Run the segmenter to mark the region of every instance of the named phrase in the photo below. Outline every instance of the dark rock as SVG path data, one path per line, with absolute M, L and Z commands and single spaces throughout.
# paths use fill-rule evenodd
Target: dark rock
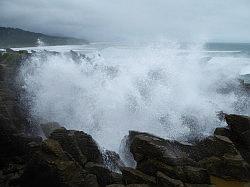
M 23 54 L 27 55 L 29 52 L 26 50 L 19 50 L 18 52 L 19 54 Z
M 126 185 L 126 187 L 155 187 L 155 185 L 141 184 L 128 184 L 130 185 Z
M 164 187 L 184 187 L 184 186 L 183 182 L 179 180 L 173 179 L 160 172 L 157 172 L 157 185 Z
M 53 131 L 62 127 L 56 122 L 49 122 L 51 123 L 40 124 L 40 126 L 46 138 L 48 138 Z
M 71 156 L 70 158 L 67 153 L 63 150 L 60 144 L 56 141 L 52 139 L 48 139 L 44 141 L 43 141 L 41 145 L 39 150 L 36 150 L 39 152 L 35 152 L 35 156 L 39 156 L 45 154 L 50 155 L 48 156 L 53 157 L 50 159 L 58 159 L 56 158 L 63 160 L 71 160 Z
M 38 143 L 38 144 L 42 142 L 42 138 L 40 137 L 34 136 L 30 136 L 23 134 L 13 134 L 12 138 L 13 144 L 14 145 L 16 146 L 16 151 L 25 153 L 29 152 L 29 147 L 30 149 L 29 143 L 33 142 Z
M 123 183 L 123 179 L 121 173 L 111 172 L 112 179 L 113 183 L 118 184 L 122 184 Z
M 191 184 L 185 183 L 185 187 L 217 187 L 215 185 L 209 184 Z
M 101 164 L 93 163 L 94 162 L 89 162 L 85 165 L 85 169 L 90 173 L 96 175 L 98 182 L 100 185 L 101 186 L 105 186 L 111 184 L 118 183 L 118 184 L 122 183 L 121 175 L 110 171 L 107 167 Z
M 235 115 L 231 114 L 232 115 L 226 115 L 225 117 L 226 121 L 229 126 L 229 127 L 232 132 L 233 136 L 234 136 L 236 141 L 238 141 L 244 145 L 249 149 L 250 149 L 250 117 L 246 116 L 239 115 Z
M 208 173 L 205 169 L 193 167 L 191 166 L 182 166 L 184 167 L 177 166 L 176 171 L 177 171 L 176 173 L 179 179 L 180 179 L 184 182 L 190 183 L 205 184 L 210 184 L 210 177 Z
M 235 180 L 245 181 L 249 180 L 249 166 L 242 157 L 240 153 L 236 148 L 236 146 L 227 136 L 214 135 L 207 138 L 199 142 L 195 146 L 196 150 L 193 156 L 198 162 L 200 159 L 200 165 L 207 170 L 209 174 L 217 176 L 221 178 Z M 229 137 L 232 137 L 230 132 L 226 129 L 221 129 L 222 132 L 227 134 L 230 133 Z M 216 133 L 218 133 L 218 129 Z
M 78 144 L 79 148 L 83 154 L 87 157 L 87 161 L 90 162 L 103 163 L 102 155 L 96 142 L 91 136 L 81 131 L 74 131 L 74 134 L 76 138 L 76 140 Z
M 126 187 L 122 184 L 110 184 L 112 185 L 108 185 L 105 187 Z
M 21 63 L 24 59 L 28 58 L 29 54 L 16 52 L 8 48 L 7 52 L 3 53 L 0 57 L 0 111 L 0 115 L 2 119 L 0 120 L 0 124 L 9 127 L 18 133 L 26 133 L 26 128 L 30 123 L 26 120 L 27 109 L 20 105 L 20 96 L 21 84 L 20 86 L 16 77 L 18 73 L 18 68 L 20 67 Z M 34 135 L 33 133 L 29 135 Z
M 86 162 L 90 161 L 91 162 L 102 163 L 102 156 L 96 143 L 92 138 L 91 136 L 83 132 L 70 130 L 66 130 L 65 128 L 60 128 L 62 129 L 56 129 L 52 134 L 51 132 L 50 138 L 58 141 L 62 147 L 64 151 L 69 153 L 73 158 L 83 166 Z
M 136 168 L 137 169 L 148 175 L 152 176 L 156 176 L 157 172 L 158 171 L 159 171 L 173 178 L 178 178 L 178 175 L 176 174 L 176 170 L 174 166 L 170 166 L 164 163 L 157 160 L 151 159 L 138 163 L 138 164 Z
M 193 183 L 197 183 L 201 184 L 206 183 L 210 183 L 210 178 L 208 172 L 204 169 L 196 167 L 188 166 L 170 166 L 156 160 L 148 160 L 144 162 L 143 162 L 136 168 L 146 174 L 153 176 L 156 176 L 158 171 L 174 179 L 180 180 L 184 182 Z
M 250 124 L 249 117 L 240 115 L 234 115 L 230 114 L 232 115 L 226 115 L 225 117 L 226 121 L 228 124 L 230 132 L 230 138 L 234 143 L 244 159 L 250 164 Z
M 145 174 L 138 170 L 132 169 L 134 168 L 130 168 L 124 167 L 126 168 L 122 168 L 122 172 L 123 178 L 125 184 L 149 184 L 153 185 L 156 184 L 156 180 L 155 177 L 150 176 Z
M 230 115 L 226 115 L 225 118 L 227 123 L 232 131 L 239 134 L 246 131 L 250 129 L 250 117 L 241 115 L 237 115 L 231 114 Z
M 219 127 L 215 129 L 214 134 L 215 135 L 224 136 L 230 139 L 231 135 L 230 129 L 225 127 Z
M 23 134 L 12 134 L 7 131 L 1 131 L 0 142 L 1 149 L 0 150 L 0 169 L 4 167 L 10 163 L 17 163 L 15 162 L 21 163 L 19 162 L 24 163 L 27 157 L 27 155 L 30 151 L 30 148 L 29 143 L 34 142 L 39 144 L 40 142 L 41 144 L 42 138 L 40 137 L 36 137 L 26 136 Z
M 84 187 L 99 187 L 98 180 L 97 182 L 97 177 L 96 176 L 92 174 L 88 174 L 84 179 Z
M 245 162 L 243 158 L 239 155 L 231 156 L 233 155 L 225 155 L 221 157 L 216 157 L 214 156 L 200 161 L 200 165 L 208 170 L 209 174 L 212 175 L 222 178 L 232 180 L 246 181 L 250 181 L 250 171 L 249 164 Z
M 248 148 L 249 150 L 250 148 L 250 129 L 246 131 L 241 134 L 241 138 L 244 143 Z
M 6 52 L 9 53 L 14 53 L 15 51 L 10 48 L 6 48 Z
M 42 143 L 41 148 L 33 154 L 25 169 L 23 174 L 20 180 L 20 186 L 31 187 L 35 186 L 39 187 L 50 186 L 63 186 L 67 187 L 72 186 L 84 186 L 84 177 L 85 173 L 82 167 L 76 162 L 70 158 L 68 156 L 63 150 L 59 143 L 53 140 L 47 140 Z
M 195 163 L 188 154 L 194 149 L 191 145 L 185 144 L 180 143 L 176 141 L 172 141 L 163 139 L 146 133 L 130 132 L 131 138 L 131 143 L 130 150 L 134 157 L 134 158 L 137 162 L 138 163 L 144 160 L 151 159 L 156 159 L 163 162 L 167 163 L 169 165 L 195 165 Z
M 4 65 L 0 64 L 0 81 L 4 81 L 5 76 L 5 72 Z
M 239 153 L 232 141 L 228 138 L 224 136 L 214 135 L 216 136 L 211 136 L 204 139 L 199 142 L 195 145 L 195 149 L 196 149 L 193 153 L 192 157 L 199 161 L 200 160 L 204 158 L 214 156 L 221 157 L 225 155 L 225 154 L 234 155 L 239 155 Z
M 87 159 L 85 155 L 83 155 L 83 154 L 78 146 L 78 144 L 72 131 L 69 131 L 64 128 L 60 128 L 62 129 L 57 129 L 52 133 L 51 134 L 49 138 L 54 140 L 58 141 L 64 151 L 70 154 L 77 162 L 83 166 L 87 161 Z
M 147 184 L 128 184 L 130 185 L 126 185 L 126 187 L 153 187 Z M 106 186 L 107 187 L 125 187 L 125 185 L 119 184 L 114 184 Z
M 244 160 L 233 142 L 228 137 L 220 135 L 230 135 L 230 131 L 225 128 L 221 129 L 217 129 L 214 136 L 210 136 L 197 142 L 193 145 L 186 145 L 178 142 L 166 140 L 144 133 L 132 132 L 130 149 L 137 163 L 137 169 L 148 175 L 156 176 L 157 170 L 172 178 L 180 180 L 185 183 L 204 184 L 210 184 L 210 179 L 209 175 L 214 175 L 223 178 L 245 181 L 249 179 L 249 165 Z M 212 163 L 211 158 L 216 158 Z M 196 163 L 200 161 L 200 166 Z
M 2 170 L 0 170 L 0 186 L 7 186 L 5 187 L 12 186 L 18 186 L 18 181 L 21 176 L 23 173 L 24 169 L 24 165 L 14 164 L 9 164 L 8 167 L 7 167 Z

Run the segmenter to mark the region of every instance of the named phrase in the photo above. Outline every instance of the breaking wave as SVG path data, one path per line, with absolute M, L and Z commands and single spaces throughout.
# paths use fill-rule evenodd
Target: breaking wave
M 157 45 L 137 47 L 108 47 L 98 51 L 90 58 L 75 52 L 55 54 L 44 52 L 36 53 L 28 60 L 23 63 L 20 72 L 20 78 L 23 82 L 23 88 L 25 92 L 25 104 L 29 109 L 31 118 L 39 122 L 50 121 L 55 121 L 70 129 L 82 130 L 92 135 L 100 145 L 108 149 L 117 151 L 122 138 L 131 130 L 144 131 L 166 138 L 177 139 L 184 139 L 188 137 L 197 137 L 209 135 L 216 127 L 226 125 L 216 117 L 219 110 L 230 113 L 248 113 L 248 99 L 238 80 L 239 74 L 247 63 L 245 58 L 234 58 L 233 56 L 208 58 L 206 53 L 202 52 L 202 47 L 192 47 L 187 50 L 180 49 L 180 45 L 174 43 L 166 45 Z

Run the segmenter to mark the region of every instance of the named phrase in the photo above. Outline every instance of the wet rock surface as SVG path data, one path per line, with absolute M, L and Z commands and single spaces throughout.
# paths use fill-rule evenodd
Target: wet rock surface
M 184 144 L 174 141 L 161 139 L 149 134 L 135 132 L 131 132 L 132 136 L 131 147 L 131 151 L 137 163 L 137 169 L 152 176 L 156 176 L 158 171 L 174 179 L 180 180 L 185 183 L 190 183 L 209 184 L 210 180 L 209 176 L 212 175 L 231 180 L 249 181 L 250 175 L 249 165 L 238 150 L 232 140 L 225 136 L 218 135 L 210 136 L 191 145 Z
M 131 131 L 124 141 L 125 156 L 137 164 L 135 167 L 126 167 L 118 154 L 108 150 L 102 151 L 93 138 L 85 132 L 65 129 L 55 122 L 38 125 L 36 126 L 27 120 L 27 113 L 21 106 L 19 102 L 19 92 L 21 89 L 13 81 L 20 62 L 31 55 L 24 51 L 16 52 L 8 49 L 8 53 L 4 53 L 0 54 L 0 145 L 0 186 L 12 186 L 31 187 L 35 186 L 90 187 L 101 187 L 105 186 L 114 187 L 150 187 L 154 186 L 179 187 L 212 186 L 210 176 L 214 176 L 228 180 L 241 181 L 250 182 L 250 169 L 249 165 L 250 157 L 250 119 L 248 116 L 232 115 L 223 114 L 222 118 L 226 120 L 228 126 L 215 129 L 214 135 L 200 139 L 195 140 L 192 144 L 164 139 L 148 133 Z
M 147 175 L 140 171 L 132 168 L 127 168 L 125 166 L 122 170 L 123 179 L 126 185 L 127 184 L 147 184 L 156 185 L 156 181 L 155 177 Z
M 48 138 L 53 131 L 57 129 L 60 129 L 61 127 L 59 123 L 55 122 L 50 122 L 52 123 L 48 123 L 40 124 L 41 129 L 45 137 Z
M 226 115 L 225 118 L 226 121 L 230 130 L 230 131 L 229 135 L 231 140 L 233 141 L 237 148 L 240 152 L 243 158 L 249 163 L 250 163 L 250 117 L 248 116 L 236 115 L 230 114 L 232 115 Z

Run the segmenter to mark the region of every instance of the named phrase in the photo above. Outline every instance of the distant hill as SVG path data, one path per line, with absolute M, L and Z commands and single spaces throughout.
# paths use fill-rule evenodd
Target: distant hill
M 46 45 L 50 46 L 53 45 L 71 45 L 84 44 L 88 43 L 87 41 L 83 39 L 79 39 L 68 37 L 63 37 L 51 36 L 40 33 L 36 33 L 22 30 L 17 28 L 12 28 L 0 27 L 0 48 L 19 47 L 32 47 L 40 45 Z

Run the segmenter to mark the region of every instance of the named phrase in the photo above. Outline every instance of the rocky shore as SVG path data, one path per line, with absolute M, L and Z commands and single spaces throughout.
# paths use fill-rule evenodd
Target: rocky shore
M 129 162 L 135 163 L 135 167 L 129 167 L 123 163 L 118 154 L 114 152 L 106 150 L 102 150 L 92 137 L 84 132 L 66 129 L 54 122 L 37 125 L 32 124 L 27 118 L 27 114 L 20 103 L 20 95 L 21 89 L 18 85 L 16 79 L 16 74 L 21 61 L 30 57 L 30 53 L 23 51 L 16 52 L 8 50 L 0 55 L 0 168 L 0 186 L 33 187 L 43 187 L 48 186 L 61 187 L 122 187 L 126 186 L 133 187 L 152 187 L 156 186 L 163 187 L 203 187 L 216 186 L 211 178 L 216 177 L 228 181 L 237 181 L 243 184 L 250 181 L 250 117 L 246 116 L 220 113 L 220 117 L 227 122 L 228 126 L 215 129 L 214 134 L 201 140 L 195 140 L 191 142 L 181 142 L 164 139 L 147 133 L 141 132 L 130 131 L 128 136 L 124 138 L 124 155 Z

